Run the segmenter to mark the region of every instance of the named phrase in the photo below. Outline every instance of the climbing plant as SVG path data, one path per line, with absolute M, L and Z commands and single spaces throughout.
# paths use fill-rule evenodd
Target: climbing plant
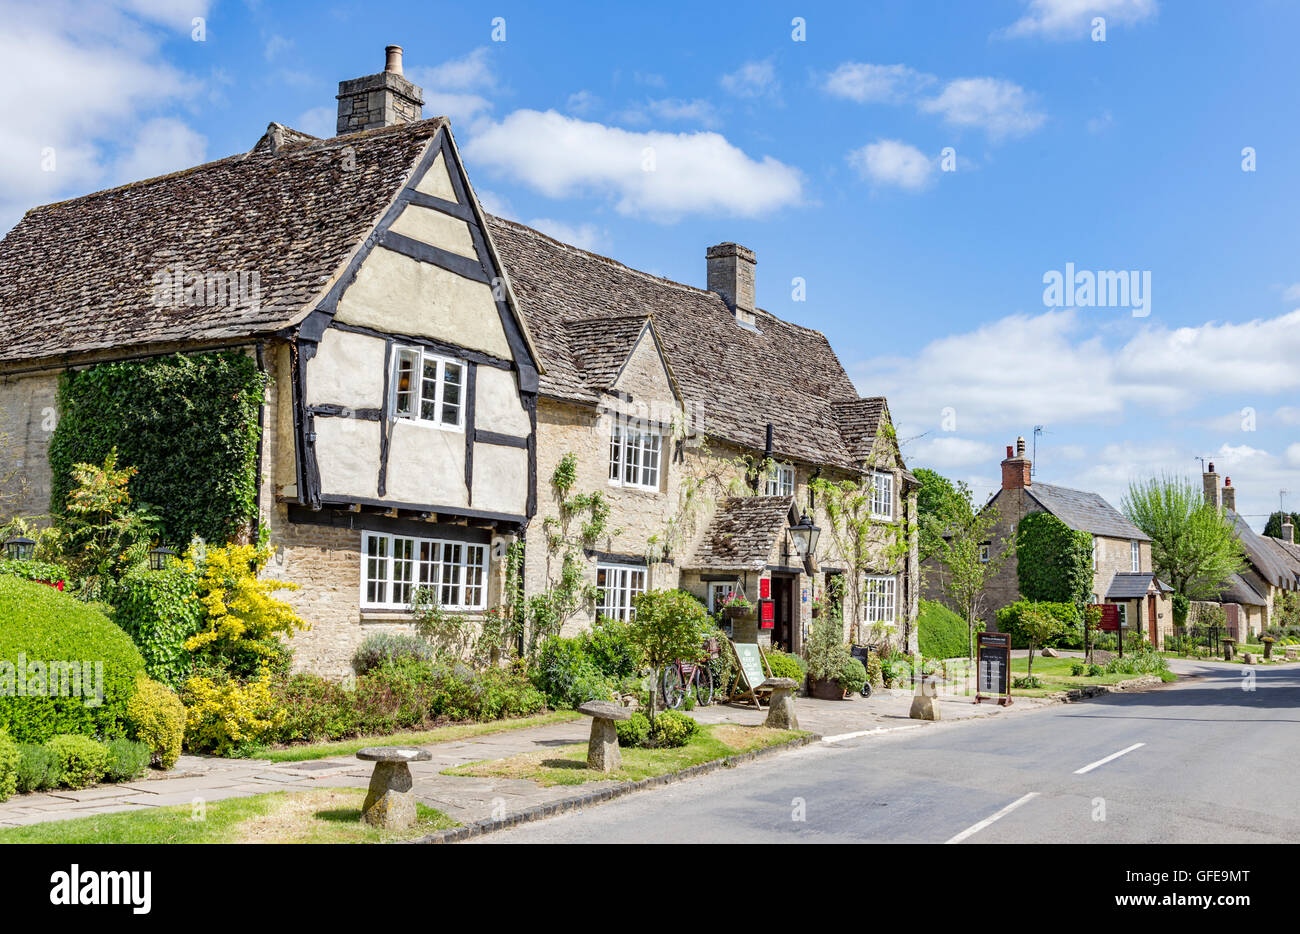
M 51 513 L 64 515 L 77 464 L 101 464 L 115 447 L 121 466 L 136 468 L 130 487 L 135 501 L 159 515 L 163 540 L 184 544 L 195 535 L 220 544 L 239 538 L 256 515 L 258 415 L 264 396 L 264 378 L 253 356 L 235 350 L 106 363 L 64 374 L 59 389 L 59 419 L 51 440 L 49 456 L 52 475 Z
M 1086 532 L 1073 530 L 1051 513 L 1036 512 L 1022 518 L 1018 527 L 1015 547 L 1018 558 L 1018 581 L 1021 594 L 1030 601 L 1071 603 L 1081 607 L 1089 602 L 1093 582 L 1092 537 Z

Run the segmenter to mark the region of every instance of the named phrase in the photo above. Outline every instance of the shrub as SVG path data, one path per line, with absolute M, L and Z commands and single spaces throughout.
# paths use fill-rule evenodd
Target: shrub
M 162 769 L 170 769 L 180 756 L 186 725 L 186 710 L 177 695 L 163 684 L 142 676 L 137 683 L 137 689 L 126 708 L 127 725 L 135 738 L 149 747 L 155 764 Z
M 22 755 L 19 745 L 12 739 L 7 730 L 0 729 L 0 801 L 7 800 L 17 787 L 19 783 L 19 767 L 22 760 Z
M 197 593 L 197 577 L 191 569 L 179 564 L 161 571 L 139 570 L 128 573 L 113 589 L 110 596 L 115 609 L 111 617 L 132 639 L 141 653 L 148 676 L 175 690 L 190 672 L 191 654 L 185 647 L 185 642 L 197 633 L 204 613 Z
M 638 670 L 637 658 L 630 641 L 630 623 L 599 617 L 590 631 L 583 634 L 581 640 L 585 651 L 599 670 L 608 678 L 618 680 L 636 674 Z
M 129 781 L 143 775 L 149 766 L 152 755 L 152 750 L 149 744 L 122 738 L 115 738 L 107 742 L 108 760 L 104 779 L 110 782 Z
M 867 672 L 865 667 L 857 658 L 847 657 L 841 664 L 840 671 L 836 678 L 842 688 L 851 693 L 859 693 L 867 681 Z
M 944 605 L 935 601 L 921 600 L 917 622 L 919 651 L 926 658 L 944 659 L 967 656 L 969 650 L 968 627 L 966 621 Z
M 799 682 L 805 677 L 807 667 L 805 662 L 797 656 L 776 650 L 771 650 L 764 653 L 770 669 L 772 678 L 789 678 Z
M 1036 676 L 1029 675 L 1029 676 L 1015 678 L 1012 683 L 1012 687 L 1017 689 L 1034 688 L 1042 688 L 1042 681 Z
M 1143 674 L 1160 674 L 1168 670 L 1168 662 L 1166 658 L 1147 644 L 1134 652 L 1121 658 L 1117 656 L 1111 659 L 1106 666 L 1106 673 Z
M 55 788 L 59 783 L 59 773 L 54 753 L 44 744 L 21 744 L 19 748 L 20 756 L 17 766 L 17 792 L 27 793 Z
M 616 729 L 620 746 L 627 748 L 644 746 L 647 742 L 650 735 L 650 721 L 645 715 L 639 712 L 633 712 L 630 719 L 625 721 L 616 721 Z M 663 719 L 662 714 L 659 719 Z
M 866 670 L 869 683 L 876 687 L 882 684 L 883 676 L 881 658 L 875 653 L 871 653 L 866 664 Z
M 1087 665 L 1077 662 L 1071 665 L 1071 675 L 1076 677 L 1084 675 L 1087 669 Z
M 532 674 L 533 682 L 545 696 L 547 704 L 552 707 L 572 708 L 589 700 L 598 699 L 606 700 L 612 697 L 613 687 L 586 652 L 581 639 L 552 636 L 545 640 L 534 657 Z
M 1010 635 L 1013 648 L 1027 648 L 1029 642 L 1023 619 L 1025 612 L 1033 608 L 1057 620 L 1061 628 L 1061 634 L 1037 646 L 1049 646 L 1082 647 L 1082 614 L 1074 604 L 1041 602 L 1037 603 L 1027 600 L 1021 600 L 997 610 L 997 623 L 999 631 Z M 1094 631 L 1094 642 L 1100 634 Z
M 192 677 L 185 682 L 182 697 L 186 710 L 185 745 L 193 751 L 236 756 L 247 755 L 255 747 L 267 741 L 282 724 L 285 718 L 284 711 L 276 708 L 269 674 L 243 685 L 232 679 L 220 680 L 205 676 Z
M 62 734 L 51 738 L 46 745 L 54 758 L 60 784 L 68 788 L 79 789 L 98 783 L 105 775 L 110 761 L 110 754 L 107 746 L 86 736 Z
M 655 719 L 651 728 L 649 741 L 656 747 L 667 748 L 684 746 L 701 728 L 697 721 L 683 713 L 673 710 L 668 710 L 659 714 Z
M 474 720 L 487 721 L 508 717 L 519 717 L 538 712 L 545 706 L 545 697 L 528 679 L 523 668 L 490 668 L 480 673 L 477 678 L 477 705 L 471 715 Z
M 40 582 L 55 586 L 67 581 L 71 578 L 66 568 L 59 564 L 42 560 L 18 560 L 0 559 L 0 576 L 9 575 L 32 581 Z
M 135 690 L 136 677 L 144 671 L 144 661 L 128 635 L 99 611 L 45 585 L 9 577 L 0 577 L 0 727 L 7 727 L 15 742 L 40 743 L 61 732 L 109 737 L 123 734 L 126 705 Z M 90 707 L 82 693 L 98 688 L 96 663 L 102 663 L 102 703 Z M 21 676 L 15 669 L 21 654 L 26 662 L 27 694 L 21 696 L 16 688 Z M 92 683 L 87 685 L 83 674 L 89 669 Z M 39 674 L 32 666 L 40 662 Z
M 277 742 L 308 742 L 347 737 L 356 733 L 359 712 L 354 701 L 356 691 L 348 691 L 339 684 L 311 673 L 299 673 L 285 680 L 277 681 L 273 689 L 277 706 L 286 715 L 276 734 Z
M 852 657 L 843 635 L 843 624 L 837 613 L 823 615 L 814 621 L 807 649 L 808 676 L 817 681 L 837 680 L 843 668 L 844 659 Z
M 1105 673 L 1101 665 L 1095 664 L 1089 664 L 1087 670 L 1087 675 L 1090 677 L 1098 677 Z
M 393 662 L 408 659 L 431 663 L 436 655 L 434 648 L 427 640 L 415 635 L 395 633 L 375 633 L 366 637 L 356 651 L 352 660 L 353 671 L 360 675 Z

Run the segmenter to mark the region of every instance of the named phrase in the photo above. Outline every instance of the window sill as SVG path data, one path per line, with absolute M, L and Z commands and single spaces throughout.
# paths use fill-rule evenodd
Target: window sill
M 393 416 L 389 420 L 394 424 L 401 424 L 429 430 L 438 430 L 461 434 L 465 434 L 463 425 L 445 424 L 430 420 Z
M 371 608 L 363 607 L 360 611 L 360 619 L 362 624 L 373 623 L 402 623 L 413 624 L 418 620 L 418 616 L 411 611 L 399 609 Z M 447 613 L 462 616 L 476 618 L 486 614 L 486 608 L 467 609 L 445 608 Z

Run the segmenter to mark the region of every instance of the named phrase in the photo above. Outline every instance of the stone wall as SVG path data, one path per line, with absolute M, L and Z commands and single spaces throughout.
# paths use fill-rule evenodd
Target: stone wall
M 34 374 L 0 377 L 0 525 L 13 516 L 35 517 L 48 515 L 52 480 L 48 450 L 57 422 L 58 371 L 45 371 Z

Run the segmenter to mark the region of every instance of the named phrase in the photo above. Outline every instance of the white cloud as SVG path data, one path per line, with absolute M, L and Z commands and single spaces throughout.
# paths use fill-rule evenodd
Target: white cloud
M 1006 37 L 1039 36 L 1056 39 L 1089 39 L 1091 32 L 1091 23 L 1094 17 L 1104 17 L 1108 29 L 1115 24 L 1130 25 L 1153 18 L 1157 10 L 1156 0 L 1028 0 L 1026 12 L 1021 18 L 1000 33 Z
M 832 95 L 861 103 L 874 102 L 899 103 L 911 98 L 918 90 L 937 81 L 934 76 L 920 72 L 902 64 L 882 65 L 866 63 L 847 62 L 840 65 L 828 76 L 823 85 L 823 89 Z
M 569 112 L 580 115 L 586 115 L 599 104 L 599 99 L 588 90 L 584 89 L 569 95 L 566 104 L 566 108 Z
M 941 470 L 970 467 L 986 467 L 990 464 L 996 464 L 1000 459 L 999 448 L 994 444 L 959 437 L 943 435 L 943 436 L 921 438 L 907 447 L 905 454 L 909 464 Z
M 199 83 L 163 61 L 160 49 L 167 28 L 189 35 L 191 16 L 206 14 L 207 2 L 173 3 L 67 3 L 24 6 L 21 12 L 9 9 L 0 19 L 0 81 L 9 100 L 28 102 L 21 109 L 21 119 L 10 119 L 0 140 L 0 231 L 6 230 L 32 205 L 84 193 L 112 182 L 118 142 L 124 134 L 137 132 L 140 119 L 160 107 L 196 96 Z
M 1023 135 L 1037 129 L 1045 121 L 1045 115 L 1034 110 L 1031 96 L 1020 86 L 1008 81 L 989 77 L 959 78 L 949 82 L 937 97 L 920 101 L 919 107 L 923 112 L 940 114 L 949 125 L 960 127 L 973 127 L 982 129 L 994 138 Z
M 774 94 L 781 89 L 772 60 L 747 62 L 735 71 L 722 76 L 720 83 L 725 90 L 739 97 L 754 98 Z
M 1289 302 L 1300 301 L 1300 283 L 1294 283 L 1285 289 L 1282 296 L 1283 301 Z
M 337 108 L 329 106 L 320 106 L 308 110 L 301 114 L 293 124 L 293 128 L 320 138 L 329 138 L 335 135 L 337 127 Z
M 1287 447 L 1285 454 L 1285 458 L 1288 465 L 1295 468 L 1300 469 L 1300 443 L 1293 443 Z
M 917 148 L 898 140 L 881 139 L 850 153 L 849 163 L 857 169 L 864 179 L 883 185 L 891 185 L 910 190 L 920 190 L 930 182 L 934 166 L 932 161 Z
M 556 199 L 587 195 L 611 199 L 618 213 L 670 222 L 688 213 L 758 216 L 801 201 L 804 180 L 798 170 L 771 157 L 752 158 L 717 133 L 635 132 L 569 117 L 553 111 L 518 110 L 498 122 L 488 122 L 467 144 L 467 155 L 477 165 Z
M 592 223 L 573 224 L 550 218 L 533 218 L 528 225 L 558 240 L 592 252 L 607 252 L 611 243 L 606 232 Z
M 452 123 L 454 129 L 460 126 L 473 127 L 478 119 L 491 110 L 493 105 L 488 96 L 499 89 L 498 81 L 489 61 L 489 50 L 485 47 L 479 47 L 464 56 L 432 66 L 417 66 L 405 69 L 407 78 L 424 89 L 425 111 L 427 115 L 446 116 Z
M 669 98 L 648 101 L 645 108 L 654 116 L 665 121 L 682 122 L 696 122 L 706 126 L 714 126 L 717 122 L 717 117 L 711 102 L 698 98 L 689 100 Z
M 116 174 L 122 182 L 146 179 L 191 167 L 204 162 L 207 139 L 178 120 L 171 118 L 156 118 L 144 124 L 129 151 L 125 152 L 116 165 Z

